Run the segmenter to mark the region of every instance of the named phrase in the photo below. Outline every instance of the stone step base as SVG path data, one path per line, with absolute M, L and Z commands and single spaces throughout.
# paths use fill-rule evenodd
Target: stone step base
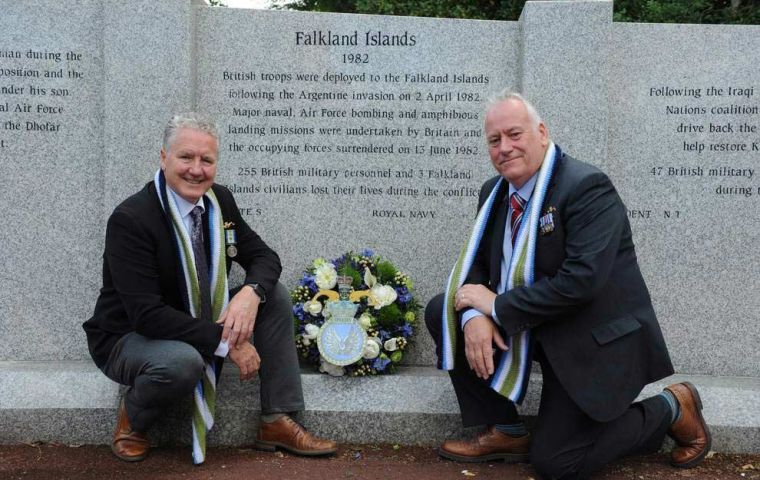
M 336 378 L 309 372 L 302 372 L 306 409 L 299 418 L 312 432 L 344 442 L 436 445 L 447 438 L 460 437 L 466 434 L 461 425 L 457 402 L 447 375 L 431 367 L 405 367 L 397 375 L 363 378 Z M 110 442 L 121 390 L 88 361 L 56 362 L 4 362 L 0 364 L 0 443 L 31 442 L 38 441 L 68 444 L 106 444 Z M 713 450 L 727 453 L 760 453 L 760 378 L 749 378 L 676 375 L 644 389 L 642 398 L 656 393 L 670 383 L 688 380 L 698 386 L 704 403 L 704 415 L 714 436 Z M 257 381 L 240 383 L 235 366 L 227 365 L 223 373 L 219 390 L 217 422 L 208 440 L 215 445 L 250 445 L 255 438 L 259 412 L 259 387 Z M 153 441 L 160 444 L 189 443 L 190 401 L 168 411 L 167 416 L 149 432 Z M 536 416 L 541 380 L 540 374 L 534 374 L 521 413 L 527 417 Z

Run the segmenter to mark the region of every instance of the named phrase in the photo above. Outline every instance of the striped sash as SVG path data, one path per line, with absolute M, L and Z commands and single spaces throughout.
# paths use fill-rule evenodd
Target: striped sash
M 163 173 L 159 168 L 154 180 L 161 205 L 171 220 L 177 253 L 183 272 L 188 312 L 194 317 L 201 318 L 201 308 L 200 291 L 191 238 L 185 228 L 173 195 L 167 195 L 166 182 Z M 209 278 L 212 308 L 212 320 L 216 320 L 227 306 L 229 299 L 227 280 L 224 231 L 220 207 L 213 191 L 209 189 L 205 196 L 205 205 L 208 213 L 210 234 L 209 239 L 211 258 L 209 272 Z M 217 362 L 213 361 L 206 363 L 203 375 L 196 386 L 193 393 L 194 404 L 192 424 L 193 446 L 193 463 L 198 464 L 205 462 L 206 442 L 206 434 L 214 426 L 215 392 L 217 380 Z
M 559 148 L 550 143 L 547 153 L 539 170 L 534 191 L 524 211 L 520 229 L 515 240 L 510 263 L 506 290 L 533 284 L 534 274 L 535 248 L 541 209 L 556 161 L 560 154 Z M 505 179 L 500 178 L 479 211 L 469 238 L 452 270 L 447 283 L 443 316 L 441 369 L 452 370 L 454 366 L 457 336 L 461 329 L 459 325 L 459 316 L 454 309 L 456 290 L 464 284 L 476 255 L 489 218 L 495 205 L 496 196 Z M 507 338 L 508 351 L 504 352 L 497 348 L 497 369 L 489 381 L 492 389 L 516 403 L 521 403 L 524 397 L 529 379 L 531 362 L 530 351 L 530 329 Z

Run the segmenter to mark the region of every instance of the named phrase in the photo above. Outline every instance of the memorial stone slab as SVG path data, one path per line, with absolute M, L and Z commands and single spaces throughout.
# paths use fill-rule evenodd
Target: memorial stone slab
M 579 159 L 595 164 L 601 163 L 607 156 L 608 99 L 607 95 L 608 73 L 608 58 L 612 53 L 609 47 L 609 37 L 612 26 L 612 1 L 581 2 L 577 1 L 561 1 L 557 2 L 527 2 L 521 15 L 522 37 L 520 90 L 534 103 L 543 116 L 552 138 L 567 152 Z
M 421 302 L 443 290 L 448 275 L 474 219 L 480 184 L 494 172 L 487 157 L 482 130 L 484 104 L 490 93 L 517 82 L 517 22 L 467 22 L 451 20 L 351 15 L 312 15 L 307 13 L 205 9 L 199 11 L 198 91 L 199 107 L 219 119 L 223 136 L 219 182 L 227 185 L 235 194 L 244 216 L 283 258 L 283 281 L 292 287 L 314 257 L 333 258 L 348 250 L 374 249 L 412 277 Z M 422 324 L 415 339 L 419 344 L 411 363 L 433 363 L 433 348 Z
M 193 6 L 182 0 L 167 2 L 144 1 L 113 4 L 96 1 L 1 2 L 0 74 L 0 173 L 7 182 L 0 194 L 0 207 L 4 213 L 4 244 L 12 255 L 3 255 L 3 287 L 0 292 L 0 359 L 50 361 L 89 358 L 80 323 L 90 316 L 101 281 L 104 223 L 114 206 L 141 187 L 157 168 L 161 129 L 172 112 L 192 108 L 191 34 Z M 163 33 L 157 46 L 151 38 L 157 30 Z
M 760 245 L 760 231 L 756 219 L 760 197 L 758 162 L 760 155 L 760 82 L 757 77 L 760 54 L 760 28 L 755 26 L 669 25 L 615 24 L 610 62 L 610 155 L 605 164 L 626 202 L 641 264 L 676 367 L 677 372 L 713 375 L 756 376 L 760 368 L 760 354 L 756 346 L 760 314 L 760 297 L 757 293 L 758 249 Z
M 91 313 L 99 287 L 105 223 L 114 206 L 151 179 L 157 165 L 163 126 L 173 111 L 204 109 L 219 121 L 222 136 L 219 180 L 234 192 L 244 216 L 284 258 L 283 282 L 291 288 L 309 261 L 369 246 L 413 277 L 421 303 L 440 291 L 473 221 L 480 184 L 493 174 L 481 136 L 485 99 L 506 86 L 525 92 L 543 114 L 553 138 L 571 155 L 599 166 L 610 175 L 626 205 L 642 269 L 679 375 L 669 381 L 692 380 L 702 388 L 707 420 L 714 429 L 716 450 L 757 452 L 760 355 L 755 345 L 760 298 L 756 293 L 760 232 L 754 218 L 760 193 L 756 165 L 760 151 L 759 26 L 613 24 L 610 1 L 527 2 L 520 22 L 502 22 L 240 10 L 197 7 L 198 0 L 110 2 L 91 0 L 17 2 L 0 0 L 0 210 L 2 214 L 0 279 L 0 422 L 4 427 L 0 442 L 33 441 L 103 442 L 108 440 L 120 390 L 92 366 L 80 325 Z M 405 377 L 345 380 L 306 374 L 307 422 L 329 431 L 336 418 L 350 418 L 347 431 L 333 430 L 344 439 L 423 442 L 462 432 L 450 425 L 457 412 L 446 374 L 432 371 L 433 345 L 420 322 L 415 346 L 406 359 Z M 238 399 L 255 397 L 256 385 L 235 386 L 234 372 L 226 372 L 220 422 L 226 426 L 235 418 L 256 419 L 258 404 Z M 216 441 L 234 444 L 251 438 L 249 424 L 220 432 Z M 156 438 L 174 439 L 188 425 L 175 414 Z M 534 414 L 541 379 L 534 379 L 524 412 Z M 385 434 L 370 426 L 378 417 L 389 423 Z M 647 387 L 645 395 L 662 389 L 660 384 Z M 425 420 L 426 428 L 409 428 Z
M 0 110 L 0 209 L 3 213 L 0 303 L 0 360 L 44 360 L 79 359 L 87 355 L 79 324 L 91 313 L 93 294 L 99 287 L 102 220 L 104 162 L 102 157 L 103 67 L 101 44 L 103 13 L 101 6 L 93 2 L 37 2 L 32 6 L 24 2 L 2 1 L 0 5 Z
M 176 0 L 155 2 L 150 0 L 131 1 L 127 2 L 104 2 L 105 32 L 103 39 L 107 82 L 103 85 L 106 107 L 104 115 L 105 197 L 105 217 L 109 215 L 113 208 L 151 179 L 158 167 L 163 127 L 174 113 L 192 110 L 194 85 L 192 50 L 193 8 L 188 1 Z

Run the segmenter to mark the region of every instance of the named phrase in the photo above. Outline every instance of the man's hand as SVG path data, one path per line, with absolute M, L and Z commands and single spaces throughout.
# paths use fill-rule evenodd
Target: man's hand
M 240 373 L 240 380 L 248 380 L 254 377 L 259 369 L 261 361 L 258 353 L 255 347 L 248 342 L 244 342 L 240 347 L 231 347 L 229 354 L 229 358 L 239 367 Z
M 455 309 L 458 311 L 470 307 L 487 314 L 491 314 L 496 294 L 483 285 L 477 284 L 465 284 L 459 288 L 455 296 Z
M 222 313 L 216 323 L 224 325 L 222 336 L 222 340 L 228 341 L 231 350 L 237 347 L 241 347 L 251 339 L 253 333 L 256 317 L 261 299 L 251 286 L 244 286 L 230 301 L 226 309 Z
M 504 340 L 493 321 L 489 318 L 484 316 L 475 316 L 466 323 L 464 328 L 465 346 L 465 354 L 469 364 L 479 378 L 488 379 L 494 372 L 493 349 L 493 344 L 504 351 L 509 350 Z

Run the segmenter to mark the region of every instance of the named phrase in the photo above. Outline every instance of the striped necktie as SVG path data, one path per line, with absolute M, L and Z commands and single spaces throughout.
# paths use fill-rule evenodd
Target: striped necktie
M 516 192 L 510 196 L 510 205 L 512 210 L 510 222 L 511 232 L 511 238 L 512 246 L 514 246 L 521 223 L 525 205 L 525 200 Z
M 203 238 L 202 209 L 200 206 L 195 206 L 191 212 L 192 220 L 192 225 L 191 238 L 197 273 L 201 306 L 200 319 L 206 321 L 212 321 L 212 313 L 208 266 Z

